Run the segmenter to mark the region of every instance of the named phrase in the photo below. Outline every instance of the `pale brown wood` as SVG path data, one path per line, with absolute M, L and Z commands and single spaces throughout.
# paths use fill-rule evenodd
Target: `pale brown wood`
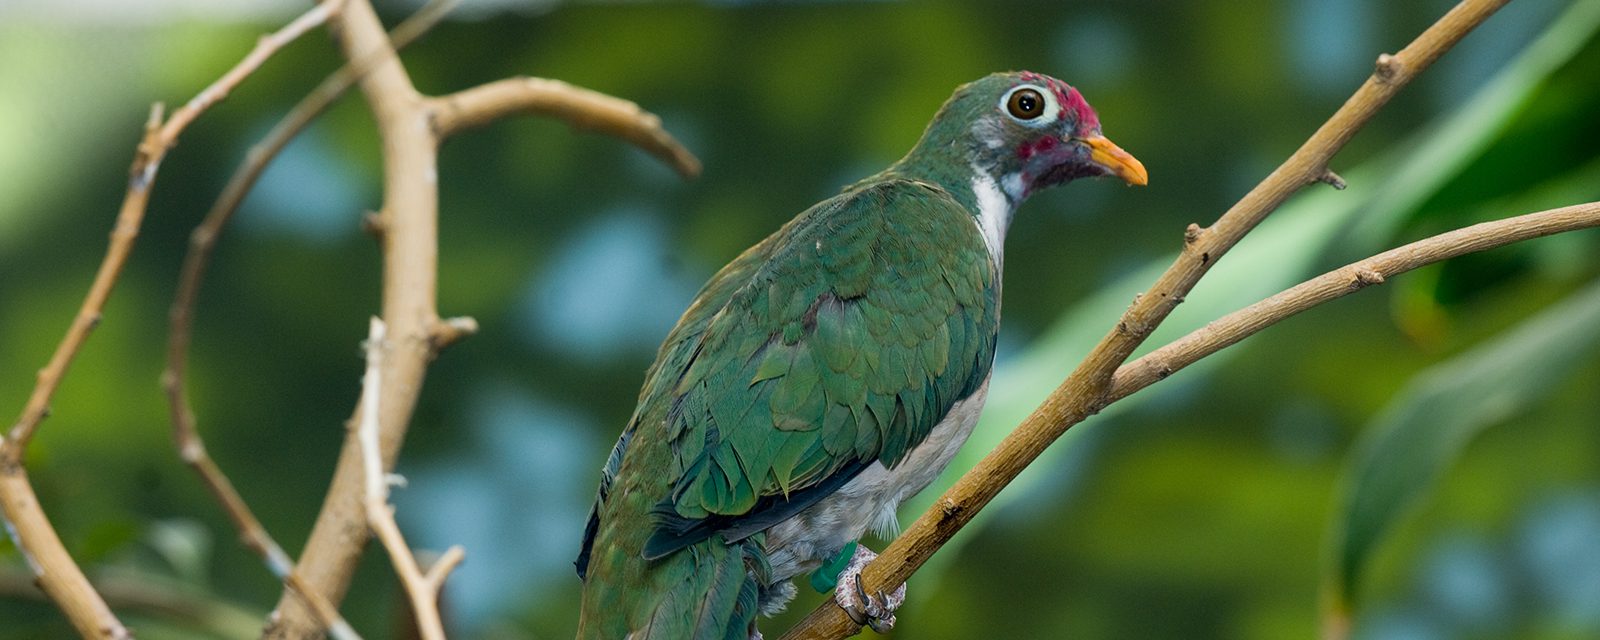
M 1100 410 L 1111 401 L 1113 373 L 1183 299 L 1213 264 L 1289 197 L 1311 183 L 1343 181 L 1329 175 L 1328 161 L 1406 84 L 1509 0 L 1463 0 L 1398 53 L 1381 55 L 1371 76 L 1297 151 L 1208 228 L 1191 225 L 1184 236 L 1184 248 L 1174 263 L 1145 293 L 1136 299 L 1118 322 L 1056 390 L 1002 442 L 941 497 L 862 572 L 863 585 L 869 593 L 901 585 L 1041 453 L 1072 426 Z M 842 638 L 857 633 L 861 629 L 832 601 L 822 604 L 782 637 L 786 640 Z

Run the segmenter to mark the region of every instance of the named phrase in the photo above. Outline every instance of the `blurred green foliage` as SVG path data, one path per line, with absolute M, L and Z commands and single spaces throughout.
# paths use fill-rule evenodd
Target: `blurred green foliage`
M 446 92 L 517 73 L 553 77 L 634 100 L 652 110 L 706 162 L 706 176 L 691 185 L 624 144 L 533 119 L 508 122 L 450 141 L 441 155 L 441 312 L 478 317 L 484 332 L 444 353 L 432 370 L 400 468 L 412 485 L 397 494 L 402 525 L 419 546 L 466 545 L 469 555 L 446 597 L 461 637 L 571 637 L 578 587 L 569 567 L 604 452 L 628 415 L 656 343 L 706 275 L 804 207 L 900 156 L 953 86 L 997 69 L 1028 68 L 1068 79 L 1099 109 L 1107 134 L 1149 166 L 1153 185 L 1136 191 L 1099 181 L 1044 193 L 1023 208 L 1007 246 L 1006 320 L 993 407 L 970 461 L 1062 376 L 1178 244 L 1185 224 L 1209 222 L 1295 148 L 1367 74 L 1376 52 L 1397 49 L 1445 10 L 1448 1 L 1172 2 L 545 4 L 466 2 L 463 20 L 448 22 L 404 56 L 423 91 Z M 1511 376 L 1517 363 L 1543 373 L 1516 411 L 1467 417 L 1490 429 L 1460 449 L 1411 517 L 1398 518 L 1365 564 L 1356 635 L 1374 638 L 1572 638 L 1600 636 L 1600 363 L 1575 350 L 1559 375 L 1522 347 L 1494 350 L 1600 276 L 1600 235 L 1585 231 L 1432 266 L 1284 323 L 1077 430 L 916 579 L 897 634 L 904 637 L 1281 638 L 1313 635 L 1340 479 L 1353 444 L 1406 402 L 1402 390 L 1456 375 L 1446 362 L 1478 353 L 1480 370 Z M 279 592 L 172 450 L 158 384 L 166 315 L 186 237 L 247 147 L 336 62 L 332 44 L 315 34 L 285 52 L 189 130 L 165 164 L 140 244 L 100 327 L 65 382 L 28 460 L 41 499 L 71 550 L 94 573 L 132 574 L 193 604 L 187 617 L 129 605 L 119 611 L 148 638 L 233 636 Z M 1335 161 L 1351 190 L 1309 189 L 1231 255 L 1173 319 L 1170 336 L 1316 272 L 1395 244 L 1477 221 L 1600 198 L 1600 47 L 1578 21 L 1598 3 L 1523 0 L 1508 7 L 1406 90 Z M 377 251 L 357 229 L 362 209 L 378 206 L 379 147 L 364 104 L 354 96 L 317 123 L 279 159 L 223 240 L 201 298 L 190 385 L 211 450 L 282 544 L 298 550 L 315 515 L 357 390 L 365 318 L 377 308 Z M 272 1 L 247 18 L 71 3 L 0 4 L 0 411 L 18 411 L 98 264 L 148 102 L 187 100 L 302 4 Z M 386 637 L 399 602 L 385 559 L 370 552 L 344 611 L 370 637 Z M 51 638 L 68 632 L 51 606 L 11 596 L 0 601 L 0 638 Z M 1542 32 L 1566 26 L 1565 50 L 1520 55 Z M 23 570 L 14 549 L 0 542 L 0 577 Z M 1420 465 L 1421 455 L 1391 446 L 1397 464 Z M 1468 428 L 1419 420 L 1419 433 Z M 413 5 L 380 5 L 392 21 Z
M 1366 432 L 1351 459 L 1348 482 L 1329 537 L 1335 542 L 1330 605 L 1339 613 L 1354 608 L 1365 565 L 1400 514 L 1421 499 L 1478 431 L 1526 412 L 1530 404 L 1546 399 L 1581 363 L 1594 361 L 1594 348 L 1600 340 L 1600 286 L 1593 285 L 1491 341 L 1417 375 Z

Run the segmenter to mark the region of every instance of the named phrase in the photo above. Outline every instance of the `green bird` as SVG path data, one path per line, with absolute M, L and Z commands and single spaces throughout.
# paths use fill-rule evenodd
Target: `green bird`
M 904 159 L 803 212 L 713 275 L 668 335 L 646 376 L 636 409 L 603 467 L 598 493 L 576 564 L 584 585 L 578 637 L 610 640 L 757 639 L 756 617 L 780 612 L 797 591 L 790 578 L 811 573 L 813 587 L 835 590 L 835 598 L 856 621 L 882 631 L 891 626 L 904 589 L 869 596 L 861 590 L 858 573 L 876 555 L 855 542 L 870 528 L 889 536 L 897 528 L 896 506 L 930 484 L 969 436 L 986 396 L 1000 318 L 1002 242 L 1016 207 L 1033 192 L 1082 177 L 1115 176 L 1135 185 L 1146 184 L 1147 172 L 1137 160 L 1102 136 L 1099 119 L 1077 90 L 1056 79 L 1028 71 L 993 74 L 957 88 Z

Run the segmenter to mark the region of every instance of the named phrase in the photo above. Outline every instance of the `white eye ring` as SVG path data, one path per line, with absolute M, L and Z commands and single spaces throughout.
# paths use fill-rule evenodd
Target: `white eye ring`
M 1055 122 L 1060 112 L 1060 107 L 1053 92 L 1041 86 L 1030 84 L 1024 84 L 1013 88 L 1002 95 L 997 106 L 999 111 L 1015 122 L 1022 125 L 1035 128 L 1043 127 L 1051 123 Z M 1030 90 L 1043 100 L 1043 107 L 1041 113 L 1030 118 L 1020 117 L 1014 113 L 1011 107 L 1012 97 L 1024 90 Z

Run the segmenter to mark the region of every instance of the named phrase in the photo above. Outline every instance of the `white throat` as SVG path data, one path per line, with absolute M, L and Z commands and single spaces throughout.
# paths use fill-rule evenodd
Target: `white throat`
M 1017 204 L 1023 194 L 1020 174 L 1005 175 L 999 183 L 986 171 L 974 164 L 973 169 L 972 188 L 979 214 L 976 223 L 985 240 L 989 253 L 998 267 L 1003 261 L 1003 243 Z

